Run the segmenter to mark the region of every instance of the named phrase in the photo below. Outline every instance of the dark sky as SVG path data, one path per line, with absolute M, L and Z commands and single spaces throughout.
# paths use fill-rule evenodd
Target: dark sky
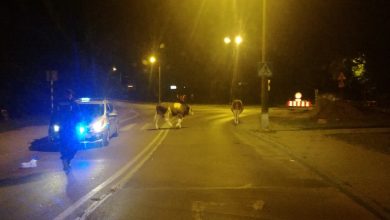
M 106 79 L 111 67 L 116 66 L 128 80 L 144 87 L 147 83 L 149 67 L 142 64 L 142 60 L 152 53 L 160 53 L 164 84 L 174 83 L 189 86 L 201 97 L 217 96 L 230 84 L 234 49 L 223 44 L 223 38 L 227 35 L 241 34 L 245 41 L 239 47 L 237 70 L 239 79 L 248 84 L 244 95 L 248 96 L 259 91 L 259 79 L 257 75 L 257 63 L 261 58 L 261 0 L 151 0 L 135 1 L 121 0 L 83 1 L 17 0 L 8 2 L 0 9 L 1 19 L 1 60 L 2 94 L 15 84 L 34 86 L 46 85 L 45 78 L 45 70 L 52 69 L 58 70 L 62 84 L 76 84 L 82 82 L 84 90 L 95 90 Z M 267 29 L 267 58 L 274 74 L 272 95 L 284 99 L 297 89 L 309 91 L 315 88 L 327 88 L 326 82 L 330 77 L 327 71 L 331 62 L 338 59 L 356 56 L 360 53 L 366 54 L 370 75 L 378 80 L 378 84 L 389 81 L 386 65 L 389 57 L 389 3 L 385 1 L 331 0 L 268 0 Z M 161 42 L 166 46 L 162 49 L 158 49 Z M 254 94 L 252 99 L 257 99 L 258 94 Z

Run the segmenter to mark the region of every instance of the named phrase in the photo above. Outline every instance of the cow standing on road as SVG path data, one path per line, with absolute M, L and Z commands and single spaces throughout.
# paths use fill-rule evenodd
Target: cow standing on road
M 171 127 L 173 127 L 172 123 L 170 121 L 170 117 L 172 114 L 172 117 L 177 117 L 177 122 L 175 126 L 177 128 L 181 128 L 181 124 L 185 116 L 190 114 L 193 115 L 192 109 L 188 104 L 177 102 L 173 102 L 175 103 L 161 103 L 156 106 L 156 111 L 154 119 L 156 129 L 160 129 L 158 123 L 160 118 L 164 118 L 165 122 Z
M 243 111 L 243 104 L 241 100 L 234 100 L 232 101 L 231 110 L 232 111 L 234 118 L 234 123 L 237 125 L 239 122 L 239 116 Z

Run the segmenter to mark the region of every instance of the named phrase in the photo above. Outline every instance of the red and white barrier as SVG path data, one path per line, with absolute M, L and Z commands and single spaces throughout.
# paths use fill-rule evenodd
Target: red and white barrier
M 300 101 L 288 101 L 287 104 L 288 107 L 311 107 L 312 105 L 310 101 L 302 100 L 298 100 Z

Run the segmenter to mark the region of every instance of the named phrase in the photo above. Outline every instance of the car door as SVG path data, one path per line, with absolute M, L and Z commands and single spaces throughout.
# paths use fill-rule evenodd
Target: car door
M 117 121 L 116 112 L 114 112 L 114 109 L 112 103 L 107 103 L 107 116 L 109 121 L 110 129 L 110 136 L 112 136 L 114 134 L 117 129 Z

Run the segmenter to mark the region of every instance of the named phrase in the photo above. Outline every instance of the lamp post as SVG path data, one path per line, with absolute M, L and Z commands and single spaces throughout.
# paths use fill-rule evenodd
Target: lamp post
M 122 84 L 122 74 L 119 70 L 119 79 L 121 86 Z M 114 66 L 112 67 L 112 71 L 113 73 L 117 72 L 118 68 L 117 70 L 116 66 Z
M 234 51 L 234 61 L 233 74 L 230 89 L 230 101 L 229 99 L 230 103 L 233 99 L 233 87 L 236 80 L 237 74 L 238 55 L 238 50 L 239 46 L 242 42 L 243 40 L 241 36 L 239 35 L 238 35 L 234 38 L 234 42 L 236 47 Z M 224 38 L 224 43 L 227 45 L 231 43 L 232 42 L 231 38 L 227 36 L 227 37 Z
M 158 62 L 158 103 L 161 103 L 161 62 Z M 157 63 L 157 61 L 156 57 L 152 55 L 151 57 L 150 55 L 149 62 L 153 65 L 156 61 Z

